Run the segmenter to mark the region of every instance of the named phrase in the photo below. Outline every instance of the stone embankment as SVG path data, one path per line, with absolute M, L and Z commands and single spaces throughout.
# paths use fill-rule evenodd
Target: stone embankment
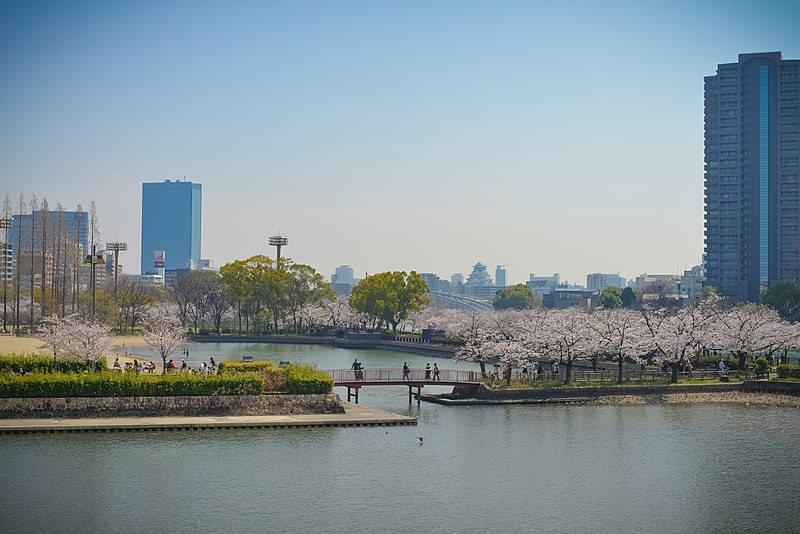
M 491 389 L 483 385 L 456 387 L 451 394 L 437 395 L 422 395 L 422 400 L 449 405 L 535 404 L 609 404 L 620 405 L 641 404 L 730 402 L 757 405 L 800 407 L 800 383 L 785 382 L 747 381 L 741 384 L 731 383 L 621 386 L 524 389 Z
M 169 396 L 129 397 L 33 398 L 0 398 L 0 419 L 25 418 L 74 418 L 196 416 L 256 416 L 310 414 L 339 414 L 346 413 L 337 394 L 286 395 L 276 394 L 272 395 Z

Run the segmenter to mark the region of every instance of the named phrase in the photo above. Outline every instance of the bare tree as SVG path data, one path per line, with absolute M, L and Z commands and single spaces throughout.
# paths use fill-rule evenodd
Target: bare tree
M 155 289 L 151 286 L 144 283 L 139 278 L 124 277 L 119 280 L 116 299 L 116 302 L 119 309 L 119 316 L 125 326 L 125 330 L 133 329 L 144 320 L 147 314 L 157 300 Z

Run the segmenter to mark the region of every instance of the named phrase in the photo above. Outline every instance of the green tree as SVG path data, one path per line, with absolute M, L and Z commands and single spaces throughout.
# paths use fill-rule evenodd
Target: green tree
M 305 306 L 322 303 L 322 301 L 335 299 L 336 295 L 330 284 L 326 282 L 323 276 L 312 267 L 307 265 L 294 263 L 288 260 L 285 264 L 282 259 L 282 266 L 289 276 L 287 280 L 289 285 L 287 293 L 287 302 L 288 310 L 292 317 L 292 329 L 298 334 L 303 325 L 298 324 L 298 312 Z
M 362 279 L 353 289 L 350 301 L 351 307 L 358 312 L 366 314 L 373 318 L 373 324 L 392 324 L 392 330 L 396 332 L 398 324 L 412 313 L 420 309 L 430 302 L 427 283 L 415 272 L 394 271 L 376 274 Z
M 629 287 L 625 287 L 622 291 L 620 296 L 623 308 L 629 308 L 633 307 L 636 303 L 637 299 L 636 295 L 633 289 Z
M 530 288 L 523 284 L 518 284 L 502 289 L 496 293 L 493 304 L 495 309 L 514 309 L 519 310 L 532 308 L 534 305 L 534 295 Z
M 618 308 L 622 306 L 623 302 L 621 296 L 623 291 L 618 287 L 610 286 L 603 289 L 600 295 L 600 302 L 603 307 L 607 309 Z
M 769 288 L 764 294 L 762 298 L 763 303 L 775 309 L 784 320 L 796 321 L 800 320 L 800 289 L 791 282 L 781 282 Z

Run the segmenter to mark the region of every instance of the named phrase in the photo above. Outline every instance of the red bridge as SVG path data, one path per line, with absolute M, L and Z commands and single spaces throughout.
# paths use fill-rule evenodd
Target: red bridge
M 439 369 L 438 373 L 432 369 L 411 368 L 406 371 L 401 368 L 370 368 L 361 370 L 345 369 L 335 369 L 321 370 L 333 376 L 335 387 L 347 387 L 348 393 L 348 403 L 353 397 L 357 405 L 360 388 L 366 386 L 407 386 L 409 390 L 409 403 L 413 397 L 412 387 L 417 389 L 416 395 L 419 402 L 422 387 L 426 385 L 456 386 L 461 385 L 478 385 L 481 381 L 481 371 L 471 370 Z

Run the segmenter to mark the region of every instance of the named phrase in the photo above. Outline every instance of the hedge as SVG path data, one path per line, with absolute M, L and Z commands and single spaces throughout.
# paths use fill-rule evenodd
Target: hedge
M 110 372 L 84 374 L 68 373 L 57 373 L 18 375 L 5 374 L 0 376 L 0 397 L 117 397 L 150 396 L 223 395 L 255 395 L 264 393 L 266 389 L 265 383 L 259 376 L 251 374 L 231 375 L 212 375 L 176 374 L 163 376 L 151 375 L 122 374 Z
M 23 355 L 13 354 L 9 355 L 0 356 L 0 373 L 19 373 L 21 369 L 26 373 L 51 373 L 55 372 L 68 373 L 81 373 L 87 371 L 103 371 L 107 366 L 105 357 L 101 358 L 94 362 L 75 356 L 53 358 L 52 356 L 40 355 Z
M 311 366 L 305 365 L 292 364 L 285 367 L 286 377 L 286 388 L 288 393 L 293 394 L 319 394 L 332 392 L 334 381 L 332 377 L 328 374 L 317 370 Z
M 219 363 L 219 368 L 220 372 L 227 373 L 258 372 L 266 370 L 278 369 L 272 361 L 266 360 L 262 360 L 249 362 L 245 362 L 237 360 L 224 360 Z

